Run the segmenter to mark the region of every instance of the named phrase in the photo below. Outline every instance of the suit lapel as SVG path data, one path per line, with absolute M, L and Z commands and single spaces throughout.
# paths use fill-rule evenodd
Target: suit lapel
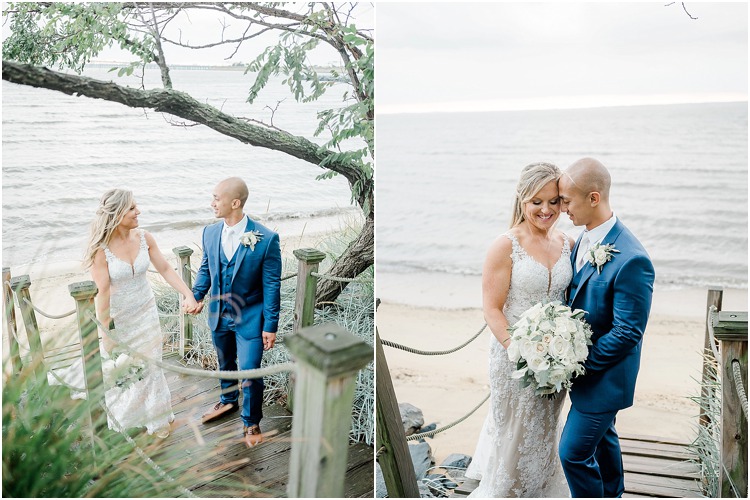
M 580 271 L 582 274 L 577 287 L 575 293 L 569 303 L 572 305 L 575 299 L 583 287 L 585 283 L 589 280 L 596 270 L 595 266 L 586 260 L 586 262 Z M 624 228 L 618 218 L 616 223 L 603 239 L 600 244 L 603 245 L 614 243 L 617 239 Z M 576 251 L 580 242 L 580 237 L 576 245 Z M 575 260 L 572 265 L 575 266 Z
M 216 235 L 211 238 L 211 240 L 216 250 L 213 257 L 215 269 L 220 272 L 221 267 L 221 252 L 223 252 L 221 242 L 222 233 L 223 229 L 223 224 L 216 224 Z
M 241 243 L 236 252 L 234 269 L 232 277 L 232 282 L 233 282 L 243 261 L 245 256 L 249 249 L 249 248 L 242 244 Z M 253 231 L 255 228 L 255 224 L 248 216 L 248 222 L 244 232 Z

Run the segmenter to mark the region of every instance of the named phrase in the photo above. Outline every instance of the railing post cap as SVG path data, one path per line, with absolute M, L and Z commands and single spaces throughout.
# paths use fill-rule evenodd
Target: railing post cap
M 303 261 L 309 264 L 313 264 L 318 263 L 325 259 L 326 254 L 316 249 L 312 248 L 304 248 L 300 249 L 296 249 L 292 252 L 298 260 Z
M 184 257 L 192 255 L 195 252 L 190 247 L 186 246 L 179 246 L 173 248 L 173 253 L 174 253 L 179 257 Z
M 21 290 L 29 288 L 31 284 L 30 276 L 27 274 L 18 276 L 11 278 L 10 283 L 11 288 L 15 290 Z
M 373 348 L 362 340 L 335 323 L 328 323 L 300 329 L 296 334 L 290 335 L 285 338 L 285 343 L 292 354 L 299 362 L 311 365 L 329 376 L 333 376 L 356 371 L 360 369 L 373 359 Z
M 747 329 L 748 311 L 719 311 L 713 318 L 714 335 L 717 340 L 730 341 L 747 341 Z
M 68 286 L 69 292 L 72 297 L 77 300 L 90 298 L 96 296 L 98 292 L 98 289 L 94 281 L 85 281 L 73 283 Z

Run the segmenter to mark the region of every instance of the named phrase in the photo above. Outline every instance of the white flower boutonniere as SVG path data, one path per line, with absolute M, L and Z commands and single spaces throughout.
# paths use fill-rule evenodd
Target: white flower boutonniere
M 258 231 L 250 231 L 245 233 L 241 236 L 240 241 L 243 246 L 249 247 L 251 251 L 254 251 L 255 246 L 258 242 L 262 240 L 263 235 Z
M 601 270 L 604 265 L 613 258 L 613 253 L 619 253 L 620 251 L 615 248 L 614 244 L 601 245 L 599 242 L 590 248 L 586 257 L 587 261 L 597 268 L 598 273 L 601 273 Z

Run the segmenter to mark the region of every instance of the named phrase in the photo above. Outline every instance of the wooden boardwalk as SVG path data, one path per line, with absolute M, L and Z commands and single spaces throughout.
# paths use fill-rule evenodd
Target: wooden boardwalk
M 654 497 L 668 498 L 691 497 L 701 497 L 699 485 L 700 472 L 697 464 L 689 462 L 692 456 L 686 447 L 688 443 L 678 443 L 673 440 L 647 436 L 629 435 L 621 435 L 620 439 L 625 473 L 625 493 L 623 497 L 637 498 Z M 478 486 L 478 481 L 465 479 L 454 492 L 453 497 L 465 497 Z
M 265 442 L 249 450 L 242 440 L 242 424 L 238 411 L 216 422 L 202 425 L 199 418 L 218 401 L 219 380 L 194 377 L 165 372 L 171 390 L 173 409 L 176 418 L 171 435 L 159 444 L 151 437 L 140 434 L 137 439 L 139 444 L 146 443 L 145 452 L 170 475 L 195 478 L 189 489 L 198 497 L 226 496 L 231 492 L 233 496 L 258 497 L 277 497 L 286 496 L 290 457 L 292 416 L 286 409 L 278 405 L 264 406 L 264 417 L 261 424 Z M 374 497 L 374 453 L 372 447 L 362 444 L 349 446 L 345 491 L 347 497 Z M 164 360 L 171 363 L 178 363 L 174 357 Z M 241 491 L 235 490 L 240 485 Z

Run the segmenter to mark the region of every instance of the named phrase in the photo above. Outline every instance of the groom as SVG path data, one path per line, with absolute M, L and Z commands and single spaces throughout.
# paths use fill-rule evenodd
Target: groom
M 562 434 L 559 451 L 563 469 L 573 497 L 621 497 L 624 491 L 624 475 L 619 440 L 614 426 L 617 411 L 632 406 L 637 374 L 639 369 L 642 340 L 651 306 L 654 277 L 654 268 L 646 251 L 637 239 L 614 214 L 609 206 L 610 174 L 600 162 L 590 157 L 576 162 L 565 171 L 559 181 L 559 191 L 563 211 L 567 213 L 575 226 L 585 225 L 585 230 L 579 238 L 571 255 L 575 273 L 568 291 L 568 302 L 571 307 L 587 311 L 586 318 L 593 330 L 592 345 L 584 366 L 585 374 L 575 379 L 570 395 L 572 405 Z M 591 256 L 598 247 L 597 258 Z M 612 245 L 610 250 L 603 249 L 605 245 Z
M 242 370 L 260 368 L 263 351 L 273 348 L 277 331 L 280 303 L 281 254 L 278 234 L 250 219 L 242 211 L 248 196 L 248 187 L 242 179 L 233 177 L 223 180 L 214 188 L 212 206 L 216 217 L 224 220 L 205 227 L 202 238 L 203 256 L 193 289 L 195 299 L 200 302 L 208 293 L 208 321 L 221 370 L 233 371 Z M 242 380 L 243 403 L 241 415 L 243 422 L 243 439 L 248 446 L 253 446 L 263 441 L 259 424 L 262 417 L 263 392 L 264 386 L 262 378 Z M 221 380 L 221 400 L 202 419 L 203 423 L 211 422 L 237 410 L 239 406 L 239 393 L 236 380 Z

